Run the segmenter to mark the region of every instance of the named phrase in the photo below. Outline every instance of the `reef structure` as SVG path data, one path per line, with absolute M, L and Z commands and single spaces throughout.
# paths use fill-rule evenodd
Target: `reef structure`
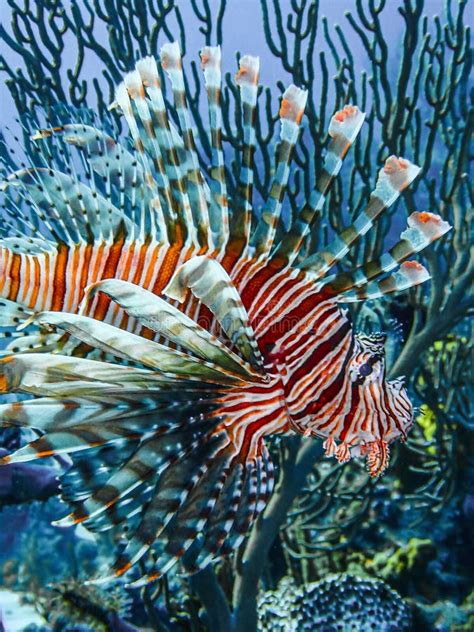
M 281 580 L 276 590 L 266 592 L 260 597 L 258 606 L 259 620 L 259 631 L 264 632 L 312 632 L 317 629 L 326 632 L 407 632 L 412 629 L 412 615 L 411 610 L 398 593 L 381 580 L 365 578 L 343 573 L 326 577 L 320 581 L 298 586 L 291 577 L 286 577 Z

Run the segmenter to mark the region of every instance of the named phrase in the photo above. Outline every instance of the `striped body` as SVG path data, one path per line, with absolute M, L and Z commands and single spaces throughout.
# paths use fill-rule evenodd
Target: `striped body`
M 256 339 L 263 354 L 265 371 L 269 378 L 269 384 L 248 387 L 223 398 L 223 407 L 215 413 L 227 416 L 225 424 L 231 435 L 236 437 L 235 452 L 245 460 L 263 436 L 293 429 L 336 438 L 349 436 L 352 416 L 351 403 L 360 399 L 352 394 L 351 364 L 357 363 L 358 347 L 354 342 L 351 324 L 332 296 L 318 291 L 315 284 L 300 272 L 284 267 L 281 271 L 271 265 L 259 264 L 253 259 L 239 261 L 237 266 L 227 270 L 249 315 Z M 3 291 L 6 298 L 19 303 L 32 311 L 60 311 L 77 312 L 86 287 L 106 278 L 113 278 L 137 284 L 155 294 L 161 294 L 177 268 L 191 257 L 184 247 L 162 246 L 157 242 L 142 243 L 121 238 L 112 243 L 81 244 L 72 249 L 61 248 L 55 253 L 32 255 L 9 253 L 4 276 L 6 280 Z M 147 330 L 102 294 L 88 304 L 85 314 L 147 337 Z M 194 299 L 185 304 L 184 313 L 215 334 L 219 326 L 212 314 Z M 411 407 L 405 399 L 404 423 L 397 423 L 398 435 L 404 437 L 411 420 Z M 359 439 L 357 433 L 338 450 L 331 448 L 343 461 L 348 459 L 350 446 Z M 391 415 L 396 419 L 401 412 L 395 409 Z M 228 263 L 232 260 L 224 254 L 223 261 Z M 374 438 L 379 432 L 366 432 Z M 29 276 L 37 270 L 37 277 Z
M 303 259 L 299 253 L 347 152 L 361 128 L 365 116 L 353 105 L 335 113 L 329 128 L 330 142 L 318 183 L 289 229 L 277 240 L 294 147 L 297 142 L 307 93 L 293 85 L 284 92 L 280 111 L 281 133 L 273 180 L 260 218 L 254 215 L 252 196 L 259 63 L 254 57 L 242 56 L 236 78 L 242 106 L 243 146 L 237 198 L 227 196 L 220 107 L 220 49 L 207 47 L 200 52 L 208 96 L 212 155 L 208 183 L 201 170 L 188 107 L 178 45 L 166 43 L 161 52 L 161 65 L 171 84 L 178 130 L 168 117 L 155 59 L 141 59 L 117 89 L 114 107 L 120 109 L 129 125 L 133 150 L 92 125 L 69 124 L 41 130 L 33 137 L 43 144 L 44 166 L 14 172 L 1 187 L 13 190 L 11 207 L 5 206 L 12 235 L 0 241 L 0 325 L 8 333 L 19 324 L 21 331 L 0 358 L 0 393 L 28 393 L 32 398 L 0 406 L 0 423 L 36 428 L 43 436 L 0 461 L 2 465 L 65 453 L 73 458 L 73 466 L 62 478 L 63 498 L 72 505 L 72 513 L 58 522 L 64 526 L 80 523 L 95 531 L 127 527 L 127 546 L 113 566 L 113 576 L 123 575 L 159 541 L 154 566 L 135 586 L 158 578 L 182 558 L 190 573 L 236 548 L 266 505 L 273 486 L 273 468 L 265 440 L 268 435 L 294 433 L 323 438 L 326 454 L 344 462 L 352 456 L 364 456 L 373 477 L 386 468 L 390 443 L 405 436 L 412 422 L 412 408 L 401 379 L 386 381 L 382 335 L 354 333 L 350 319 L 340 303 L 374 298 L 421 283 L 428 275 L 420 263 L 404 261 L 450 229 L 437 215 L 413 213 L 399 242 L 384 255 L 349 272 L 327 275 L 420 171 L 407 160 L 390 156 L 381 170 L 366 209 L 322 251 Z M 76 174 L 78 159 L 85 166 L 87 185 Z M 36 213 L 34 223 L 22 203 Z M 61 143 L 59 154 L 50 140 Z

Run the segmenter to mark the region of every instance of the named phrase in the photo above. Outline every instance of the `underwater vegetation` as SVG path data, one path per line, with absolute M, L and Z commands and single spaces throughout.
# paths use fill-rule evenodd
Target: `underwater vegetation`
M 238 55 L 238 73 L 220 73 L 226 46 L 226 18 L 236 8 L 231 1 L 10 1 L 10 27 L 1 26 L 1 69 L 19 116 L 19 130 L 2 136 L 3 207 L 0 249 L 3 347 L 0 367 L 2 444 L 0 476 L 2 585 L 33 598 L 51 629 L 84 629 L 229 630 L 278 629 L 280 616 L 298 628 L 318 615 L 326 629 L 364 629 L 372 613 L 348 614 L 337 589 L 370 593 L 375 609 L 402 621 L 397 629 L 472 629 L 474 475 L 470 379 L 472 359 L 468 318 L 472 312 L 472 190 L 469 176 L 473 112 L 472 55 L 465 2 L 447 2 L 438 18 L 419 0 L 401 2 L 402 40 L 389 46 L 386 33 L 390 2 L 357 1 L 336 25 L 325 18 L 323 1 L 255 2 L 268 49 L 267 63 L 281 67 L 281 80 L 269 87 L 258 86 L 258 58 Z M 272 622 L 271 601 L 280 582 L 296 595 Z M 188 42 L 190 23 L 199 28 L 202 65 Z M 118 579 L 98 586 L 86 580 L 111 574 Z M 73 510 L 61 523 L 80 526 L 59 530 L 49 524 Z M 38 457 L 48 458 L 46 466 L 28 463 Z M 335 590 L 331 573 L 341 573 Z

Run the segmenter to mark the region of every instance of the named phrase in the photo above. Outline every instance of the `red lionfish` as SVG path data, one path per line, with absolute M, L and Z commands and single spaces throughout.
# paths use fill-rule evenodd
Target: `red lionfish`
M 344 462 L 363 454 L 374 477 L 386 467 L 390 442 L 405 438 L 414 416 L 402 379 L 385 380 L 383 336 L 354 334 L 348 314 L 338 304 L 375 298 L 425 282 L 429 274 L 419 263 L 405 260 L 445 233 L 450 225 L 431 213 L 413 212 L 399 241 L 384 255 L 349 272 L 326 275 L 420 172 L 418 167 L 392 155 L 381 170 L 365 210 L 321 252 L 304 258 L 301 249 L 365 117 L 356 106 L 347 105 L 332 117 L 329 128 L 330 141 L 317 185 L 281 239 L 281 211 L 308 93 L 292 84 L 283 94 L 280 111 L 281 132 L 272 185 L 260 218 L 252 208 L 259 58 L 242 56 L 236 80 L 242 101 L 242 157 L 237 200 L 227 194 L 221 123 L 221 59 L 219 47 L 206 47 L 200 52 L 208 98 L 212 156 L 209 183 L 202 174 L 188 106 L 179 47 L 173 42 L 162 47 L 159 60 L 172 88 L 176 126 L 168 115 L 155 58 L 143 58 L 117 88 L 114 105 L 126 118 L 134 146 L 128 148 L 100 129 L 81 123 L 40 130 L 33 138 L 43 147 L 44 167 L 25 168 L 12 174 L 2 185 L 16 196 L 17 222 L 28 230 L 0 241 L 0 326 L 39 326 L 0 358 L 0 391 L 25 393 L 33 398 L 1 405 L 1 424 L 35 428 L 42 436 L 2 460 L 4 464 L 63 454 L 71 456 L 73 466 L 62 476 L 62 495 L 74 510 L 57 525 L 82 524 L 93 532 L 122 527 L 128 541 L 109 576 L 120 576 L 152 549 L 158 547 L 151 570 L 135 586 L 160 577 L 184 555 L 188 571 L 194 571 L 237 548 L 266 504 L 273 487 L 273 467 L 264 437 L 294 432 L 323 438 L 326 454 Z M 72 157 L 61 173 L 49 148 L 54 138 L 62 139 L 63 157 L 72 145 L 89 171 L 87 185 L 78 177 Z M 26 201 L 32 211 L 21 214 Z

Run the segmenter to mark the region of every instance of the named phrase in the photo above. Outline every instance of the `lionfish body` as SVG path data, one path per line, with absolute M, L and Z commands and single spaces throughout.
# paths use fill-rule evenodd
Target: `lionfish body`
M 171 83 L 178 129 L 168 118 L 155 59 L 142 59 L 117 89 L 115 103 L 127 120 L 135 149 L 129 150 L 102 131 L 80 123 L 42 130 L 34 137 L 45 146 L 45 166 L 19 170 L 4 183 L 18 203 L 19 225 L 30 229 L 0 242 L 0 325 L 7 329 L 22 323 L 27 335 L 14 341 L 0 359 L 0 391 L 28 393 L 34 398 L 0 406 L 2 424 L 33 427 L 43 436 L 3 460 L 4 464 L 60 454 L 70 454 L 74 464 L 62 478 L 63 498 L 73 506 L 73 512 L 58 524 L 82 524 L 95 531 L 126 527 L 127 546 L 113 567 L 115 577 L 123 574 L 154 546 L 157 559 L 143 582 L 159 577 L 184 555 L 187 570 L 194 571 L 238 546 L 265 505 L 272 490 L 273 470 L 265 436 L 293 432 L 324 438 L 326 453 L 342 461 L 363 454 L 373 476 L 384 470 L 391 441 L 405 437 L 413 414 L 402 380 L 386 381 L 382 334 L 354 335 L 349 317 L 339 304 L 379 296 L 416 285 L 428 277 L 420 263 L 402 262 L 448 230 L 448 224 L 430 213 L 413 213 L 399 242 L 389 252 L 349 273 L 326 274 L 416 176 L 419 169 L 404 159 L 388 158 L 364 212 L 321 253 L 305 258 L 299 253 L 346 153 L 361 128 L 365 116 L 352 105 L 335 114 L 329 129 L 331 140 L 318 184 L 291 226 L 277 240 L 281 209 L 307 94 L 293 85 L 284 93 L 280 111 L 281 133 L 273 184 L 259 220 L 252 212 L 254 124 L 258 85 L 258 59 L 243 56 L 236 79 L 241 93 L 244 137 L 238 200 L 227 196 L 220 107 L 220 49 L 207 47 L 201 53 L 209 102 L 212 155 L 208 184 L 201 171 L 187 104 L 178 45 L 169 43 L 161 50 L 161 64 Z M 76 147 L 89 172 L 87 187 L 77 176 L 73 159 L 64 171 L 54 169 L 49 137 Z M 26 201 L 49 239 L 33 233 L 27 215 L 19 212 Z

